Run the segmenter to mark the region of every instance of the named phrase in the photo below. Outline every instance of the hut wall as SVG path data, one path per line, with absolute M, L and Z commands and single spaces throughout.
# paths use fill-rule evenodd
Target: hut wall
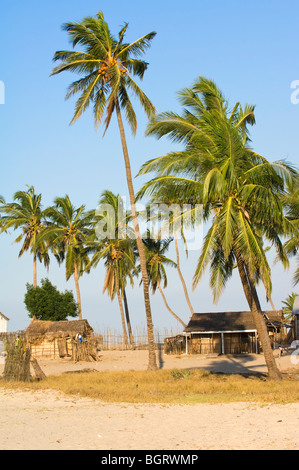
M 197 334 L 199 335 L 194 335 L 188 343 L 189 345 L 189 353 L 194 354 L 205 354 L 216 353 L 221 354 L 221 334 Z
M 229 354 L 256 353 L 255 333 L 223 333 L 223 338 L 224 354 Z M 222 339 L 220 333 L 215 333 L 213 334 L 193 334 L 191 338 L 188 341 L 188 349 L 190 354 L 222 354 Z
M 7 332 L 7 318 L 3 317 L 0 312 L 0 332 L 5 332 L 3 333 Z
M 254 333 L 230 333 L 224 335 L 224 354 L 232 354 L 255 353 L 256 351 L 255 337 Z
M 39 344 L 31 344 L 31 353 L 34 358 L 44 358 L 55 359 L 60 357 L 71 356 L 72 354 L 72 346 L 71 342 L 64 339 L 55 339 L 51 341 L 45 339 L 44 341 Z M 62 347 L 61 342 L 64 342 L 65 347 Z

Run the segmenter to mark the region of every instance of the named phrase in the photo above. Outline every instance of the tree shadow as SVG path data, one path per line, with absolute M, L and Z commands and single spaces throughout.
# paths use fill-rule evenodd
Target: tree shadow
M 244 354 L 238 355 L 219 355 L 212 359 L 209 357 L 204 357 L 197 356 L 200 360 L 200 364 L 197 366 L 186 367 L 186 363 L 184 363 L 184 369 L 189 370 L 206 370 L 212 373 L 219 374 L 234 375 L 241 375 L 245 377 L 253 376 L 266 377 L 267 373 L 260 370 L 263 365 L 262 363 L 254 363 L 258 360 L 258 355 L 256 356 Z M 164 364 L 164 361 L 161 355 L 160 368 L 163 368 Z M 192 357 L 194 360 L 194 355 Z M 161 354 L 161 351 L 158 352 Z
M 164 346 L 163 343 L 158 342 L 157 344 L 158 358 L 159 363 L 158 367 L 159 369 L 163 369 L 164 366 L 163 351 Z
M 203 367 L 193 368 L 194 369 L 198 369 L 202 368 L 207 370 L 212 373 L 218 374 L 235 375 L 241 375 L 245 377 L 255 376 L 262 377 L 266 377 L 267 373 L 260 371 L 261 364 L 249 364 L 250 362 L 254 363 L 256 359 L 255 357 L 244 355 L 233 356 L 229 356 L 220 355 L 218 358 Z

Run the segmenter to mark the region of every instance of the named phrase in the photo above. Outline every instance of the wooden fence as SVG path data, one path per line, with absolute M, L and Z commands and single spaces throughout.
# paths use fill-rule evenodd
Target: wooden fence
M 119 331 L 108 328 L 100 332 L 96 332 L 94 335 L 100 349 L 103 350 L 117 350 L 140 349 L 147 349 L 148 345 L 148 339 L 147 332 L 145 328 L 136 328 L 133 332 L 134 344 L 125 344 L 124 337 Z M 162 330 L 155 330 L 154 333 L 155 341 L 157 348 L 163 346 L 165 337 L 174 336 L 180 332 L 178 331 L 164 329 Z

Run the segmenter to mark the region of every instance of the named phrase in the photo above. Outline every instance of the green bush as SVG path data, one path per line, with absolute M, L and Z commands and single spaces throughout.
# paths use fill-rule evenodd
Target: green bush
M 33 287 L 33 285 L 27 284 L 26 286 L 27 290 L 24 301 L 26 308 L 29 313 L 29 317 L 34 317 L 39 320 L 44 320 L 57 321 L 64 320 L 68 317 L 78 317 L 78 307 L 74 299 L 73 293 L 70 291 L 66 291 L 63 293 L 59 292 L 56 287 L 52 285 L 48 279 L 43 279 L 41 282 L 41 287 Z

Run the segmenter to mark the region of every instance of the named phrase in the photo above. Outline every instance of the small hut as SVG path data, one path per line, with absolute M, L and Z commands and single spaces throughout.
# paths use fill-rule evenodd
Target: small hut
M 95 356 L 92 343 L 92 336 L 93 330 L 87 320 L 57 321 L 50 321 L 32 320 L 25 333 L 26 339 L 31 348 L 31 353 L 34 358 L 68 358 L 78 359 L 78 350 L 82 350 L 85 345 L 85 355 L 79 359 L 88 360 L 90 355 Z M 96 356 L 92 358 L 96 361 Z
M 184 353 L 191 354 L 227 354 L 260 353 L 260 344 L 255 324 L 250 310 L 241 312 L 227 312 L 195 313 L 191 318 L 183 333 L 177 337 L 165 339 L 165 353 L 172 354 Z M 278 334 L 282 326 L 282 311 L 265 311 L 264 316 L 273 348 Z

